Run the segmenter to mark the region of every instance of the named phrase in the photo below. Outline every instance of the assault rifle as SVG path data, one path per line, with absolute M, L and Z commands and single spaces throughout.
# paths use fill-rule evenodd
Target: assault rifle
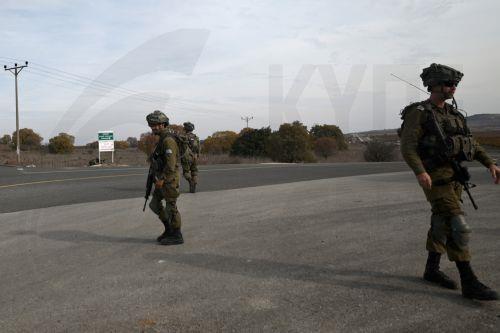
M 477 211 L 478 207 L 473 198 L 470 192 L 471 188 L 475 187 L 475 185 L 470 183 L 470 179 L 471 177 L 467 167 L 463 166 L 457 159 L 453 154 L 454 149 L 453 145 L 453 141 L 447 139 L 442 130 L 438 122 L 433 110 L 431 110 L 432 117 L 434 126 L 439 140 L 442 147 L 442 158 L 450 163 L 454 173 L 450 179 L 439 180 L 434 182 L 433 181 L 434 185 L 444 185 L 452 181 L 458 181 L 462 185 L 464 190 L 467 194 L 473 206 Z
M 145 211 L 146 205 L 150 195 L 152 191 L 152 187 L 154 183 L 154 181 L 155 175 L 154 177 L 153 163 L 151 163 L 148 173 L 146 184 L 145 202 L 143 208 L 143 212 Z
M 152 189 L 153 186 L 156 180 L 156 176 L 155 174 L 158 169 L 159 171 L 159 164 L 155 157 L 153 153 L 150 159 L 151 161 L 150 167 L 148 173 L 146 184 L 145 202 L 144 204 L 143 211 L 145 211 L 146 205 L 150 195 L 151 195 Z

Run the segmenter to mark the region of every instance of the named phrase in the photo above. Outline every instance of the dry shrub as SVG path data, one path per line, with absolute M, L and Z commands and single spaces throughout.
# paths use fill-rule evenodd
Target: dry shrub
M 221 164 L 251 164 L 271 162 L 270 158 L 254 157 L 242 157 L 226 154 L 201 154 L 198 160 L 198 164 L 202 165 Z
M 140 139 L 138 143 L 138 148 L 149 156 L 150 155 L 151 155 L 159 139 L 159 137 L 149 132 L 141 134 Z
M 364 153 L 364 157 L 366 161 L 371 162 L 387 162 L 395 160 L 395 150 L 396 146 L 392 143 L 383 142 L 379 141 L 373 141 L 366 144 L 366 149 Z
M 129 143 L 130 142 L 122 140 L 124 141 L 115 141 L 114 144 L 114 148 L 117 149 L 125 149 L 129 148 Z

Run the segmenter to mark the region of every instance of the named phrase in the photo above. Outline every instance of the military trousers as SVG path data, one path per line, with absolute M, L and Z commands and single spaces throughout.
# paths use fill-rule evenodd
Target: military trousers
M 155 189 L 153 193 L 152 199 L 149 205 L 150 209 L 156 214 L 163 223 L 168 223 L 171 227 L 176 229 L 181 228 L 181 216 L 177 208 L 176 202 L 178 195 L 169 195 L 169 190 L 164 187 L 161 189 Z
M 432 215 L 431 220 L 431 225 L 427 235 L 426 250 L 433 252 L 437 252 L 442 254 L 447 253 L 449 260 L 454 261 L 470 261 L 471 257 L 469 247 L 469 239 L 471 230 L 465 221 L 464 214 L 461 205 L 462 185 L 457 182 L 453 181 L 443 185 L 433 185 L 430 190 L 424 189 L 424 193 L 431 206 Z M 435 172 L 430 174 L 434 182 L 437 179 L 449 179 L 453 174 L 453 170 L 443 168 Z
M 189 164 L 189 170 L 191 177 L 191 179 L 195 182 L 193 183 L 197 183 L 198 178 L 196 177 L 198 176 L 197 157 L 194 157 L 190 159 Z

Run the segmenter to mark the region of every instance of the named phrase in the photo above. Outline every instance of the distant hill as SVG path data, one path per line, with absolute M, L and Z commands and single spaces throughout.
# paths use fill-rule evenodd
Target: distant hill
M 467 117 L 467 123 L 473 133 L 484 132 L 490 132 L 492 131 L 500 133 L 500 114 L 478 114 Z M 397 133 L 397 129 L 386 129 L 382 130 L 376 130 L 353 133 L 347 134 L 357 134 L 365 136 L 373 136 L 394 135 Z
M 500 114 L 478 114 L 467 117 L 467 122 L 469 126 L 473 132 L 481 131 L 500 131 Z

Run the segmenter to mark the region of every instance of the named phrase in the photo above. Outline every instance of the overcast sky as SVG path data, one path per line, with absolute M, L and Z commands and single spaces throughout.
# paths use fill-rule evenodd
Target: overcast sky
M 258 128 L 270 125 L 275 129 L 283 122 L 299 120 L 309 126 L 326 123 L 339 125 L 346 132 L 398 127 L 399 111 L 405 104 L 425 98 L 425 94 L 394 79 L 393 73 L 423 88 L 419 76 L 423 68 L 434 62 L 448 64 L 464 71 L 465 75 L 456 95 L 460 105 L 470 114 L 499 112 L 497 79 L 500 75 L 500 26 L 497 19 L 500 3 L 494 0 L 464 1 L 457 0 L 339 1 L 140 1 L 26 1 L 3 1 L 0 10 L 0 64 L 10 66 L 28 60 L 30 65 L 19 74 L 20 126 L 36 129 L 46 140 L 59 132 L 67 132 L 77 137 L 77 144 L 96 140 L 97 131 L 112 129 L 120 140 L 148 131 L 145 115 L 155 109 L 164 110 L 173 123 L 193 122 L 202 139 L 218 130 L 241 130 L 245 124 L 240 117 L 253 116 L 249 126 Z M 14 75 L 4 71 L 0 77 L 0 135 L 15 131 Z

